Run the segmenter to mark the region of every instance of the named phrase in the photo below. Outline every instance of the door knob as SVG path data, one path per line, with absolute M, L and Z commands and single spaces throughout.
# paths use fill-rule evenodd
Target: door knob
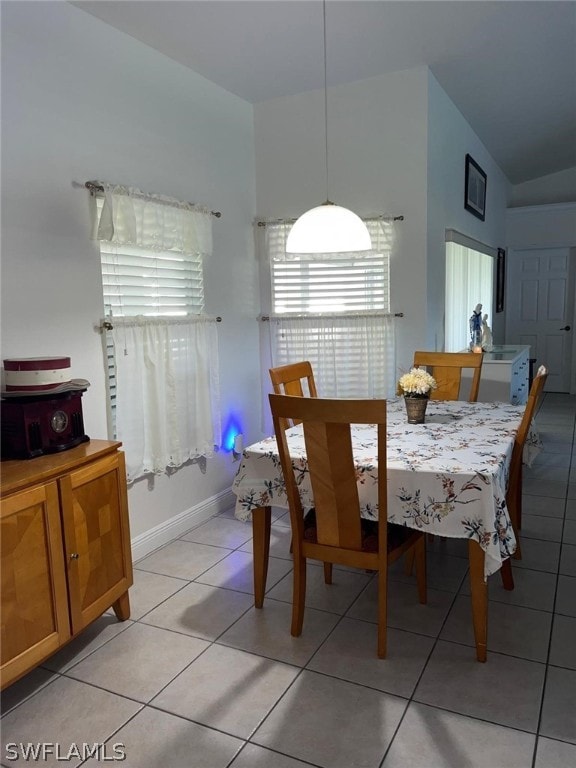
M 569 325 L 567 325 L 562 328 L 558 329 L 561 330 L 565 331 L 569 331 L 571 330 L 571 326 Z

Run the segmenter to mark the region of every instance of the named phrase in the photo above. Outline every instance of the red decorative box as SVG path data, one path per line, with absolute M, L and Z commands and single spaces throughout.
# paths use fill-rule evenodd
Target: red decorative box
M 29 459 L 45 454 L 67 450 L 89 440 L 84 431 L 81 397 L 84 390 L 72 390 L 56 394 L 28 395 L 4 399 L 1 403 L 1 449 L 2 459 Z

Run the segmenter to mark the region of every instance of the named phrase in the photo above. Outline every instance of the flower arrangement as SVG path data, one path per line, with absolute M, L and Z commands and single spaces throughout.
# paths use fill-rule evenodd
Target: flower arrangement
M 429 397 L 431 391 L 437 388 L 437 381 L 423 368 L 418 368 L 414 367 L 400 378 L 398 382 L 398 394 L 406 396 L 419 397 Z

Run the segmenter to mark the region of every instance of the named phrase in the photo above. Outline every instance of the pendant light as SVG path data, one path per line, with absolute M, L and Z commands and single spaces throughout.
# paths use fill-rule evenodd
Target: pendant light
M 287 238 L 286 251 L 290 253 L 334 253 L 372 250 L 370 233 L 362 219 L 350 210 L 332 203 L 328 198 L 328 130 L 327 107 L 326 0 L 323 0 L 324 81 L 324 106 L 325 128 L 326 202 L 305 212 L 295 222 Z

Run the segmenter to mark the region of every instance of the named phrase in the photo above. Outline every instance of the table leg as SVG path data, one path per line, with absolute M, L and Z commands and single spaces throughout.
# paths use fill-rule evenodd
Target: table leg
M 514 589 L 514 582 L 511 564 L 511 558 L 507 558 L 507 559 L 503 561 L 501 569 L 501 575 L 503 587 L 506 590 L 510 591 Z
M 255 608 L 262 608 L 266 586 L 269 555 L 271 524 L 271 506 L 255 508 L 252 512 L 253 540 L 253 560 Z
M 488 601 L 487 583 L 484 576 L 484 552 L 478 543 L 474 540 L 470 539 L 468 544 L 472 611 L 477 660 L 485 663 L 487 655 L 487 623 Z

